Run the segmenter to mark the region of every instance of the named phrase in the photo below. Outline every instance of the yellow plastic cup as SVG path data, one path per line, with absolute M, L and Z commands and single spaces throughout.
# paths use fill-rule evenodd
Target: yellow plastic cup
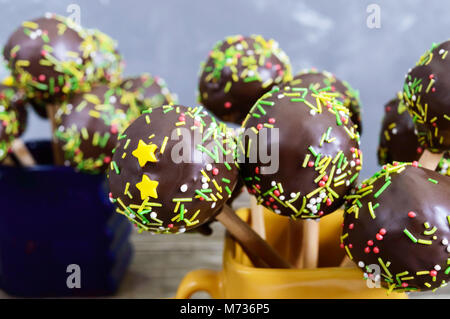
M 231 237 L 226 236 L 223 258 L 223 270 L 215 271 L 203 269 L 195 270 L 187 274 L 179 285 L 176 298 L 183 299 L 190 298 L 195 292 L 206 291 L 212 298 L 223 299 L 278 299 L 403 299 L 407 298 L 406 294 L 393 292 L 388 294 L 384 288 L 369 288 L 363 278 L 363 273 L 355 267 L 347 268 L 338 267 L 344 256 L 344 252 L 339 247 L 339 238 L 341 231 L 343 211 L 339 211 L 320 220 L 320 234 L 319 267 L 315 269 L 277 269 L 255 268 L 237 243 Z M 265 211 L 264 215 L 266 227 L 267 241 L 282 255 L 286 257 L 290 248 L 288 242 L 288 218 Z M 241 208 L 237 213 L 243 220 L 248 221 L 250 210 Z

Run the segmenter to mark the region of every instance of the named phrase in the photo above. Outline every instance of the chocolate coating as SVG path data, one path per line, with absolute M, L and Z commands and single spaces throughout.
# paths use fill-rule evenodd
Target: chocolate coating
M 4 48 L 3 53 L 18 87 L 25 88 L 28 99 L 35 99 L 47 102 L 52 102 L 65 94 L 76 91 L 86 84 L 87 80 L 86 70 L 92 62 L 91 53 L 95 51 L 95 44 L 90 41 L 81 27 L 75 24 L 69 19 L 53 14 L 48 14 L 44 17 L 25 22 L 12 34 Z
M 136 99 L 140 101 L 144 109 L 159 107 L 163 105 L 172 105 L 177 103 L 177 98 L 176 94 L 171 93 L 167 86 L 166 82 L 161 78 L 157 76 L 153 76 L 148 73 L 144 73 L 139 76 L 125 79 L 121 84 L 120 87 L 129 92 L 135 94 Z
M 450 87 L 450 57 L 448 57 L 448 51 L 450 47 L 450 40 L 434 46 L 423 55 L 416 65 L 406 76 L 403 93 L 403 98 L 413 119 L 417 131 L 419 143 L 430 151 L 437 153 L 443 152 L 450 149 L 450 95 L 448 94 Z
M 139 229 L 157 233 L 179 233 L 193 229 L 211 220 L 220 210 L 232 193 L 238 176 L 237 168 L 232 155 L 230 164 L 217 160 L 221 149 L 235 150 L 234 140 L 224 125 L 218 122 L 200 107 L 193 108 L 177 105 L 150 109 L 131 124 L 125 131 L 114 154 L 109 174 L 111 197 L 118 207 L 117 211 L 128 217 Z M 203 139 L 196 140 L 193 132 L 204 132 Z M 180 161 L 179 154 L 188 154 L 186 160 Z
M 74 167 L 78 170 L 95 173 L 100 173 L 105 171 L 111 160 L 112 152 L 116 145 L 118 136 L 128 125 L 132 121 L 138 117 L 139 113 L 136 101 L 128 99 L 125 100 L 121 99 L 122 90 L 102 84 L 94 87 L 88 92 L 74 94 L 69 101 L 62 104 L 55 117 L 57 129 L 54 133 L 60 147 L 64 154 L 65 165 Z
M 388 102 L 385 106 L 385 112 L 381 128 L 379 145 L 378 150 L 378 163 L 382 165 L 396 161 L 401 162 L 411 162 L 419 160 L 423 152 L 423 147 L 419 144 L 412 119 L 407 110 L 406 106 L 401 99 L 401 92 L 397 97 Z M 449 156 L 447 152 L 439 164 L 437 171 L 444 175 L 449 175 Z
M 348 109 L 337 100 L 333 100 L 333 92 L 324 90 L 320 92 L 301 87 L 286 86 L 273 90 L 265 95 L 254 105 L 243 124 L 244 129 L 248 136 L 241 136 L 238 146 L 240 172 L 250 192 L 257 197 L 258 202 L 276 213 L 295 218 L 317 218 L 333 212 L 344 203 L 344 197 L 355 183 L 362 164 L 362 154 L 359 149 L 359 135 L 349 117 Z M 267 128 L 267 143 L 269 151 L 276 154 L 279 147 L 279 168 L 274 172 L 267 173 L 267 164 L 261 160 L 261 154 L 256 159 L 254 153 L 266 152 L 264 145 L 266 139 L 262 136 L 263 128 Z M 279 138 L 270 136 L 277 132 L 272 129 L 278 129 Z M 245 158 L 242 154 L 245 149 Z M 277 162 L 275 157 L 272 162 Z
M 278 47 L 278 43 L 272 39 L 268 40 L 259 35 L 253 35 L 246 37 L 238 35 L 227 37 L 223 40 L 216 43 L 205 62 L 201 64 L 198 100 L 222 120 L 240 124 L 252 106 L 263 94 L 267 92 L 276 84 L 288 81 L 292 78 L 290 62 L 286 54 Z
M 395 166 L 389 164 L 384 169 L 365 181 L 347 201 L 341 247 L 345 248 L 348 255 L 365 273 L 366 278 L 372 272 L 365 267 L 373 264 L 380 266 L 381 284 L 390 290 L 409 291 L 417 291 L 431 290 L 445 285 L 449 279 L 450 235 L 450 179 L 435 172 L 406 163 Z M 389 169 L 389 177 L 385 174 Z
M 354 89 L 345 81 L 340 80 L 333 74 L 327 71 L 318 72 L 315 68 L 310 70 L 305 70 L 298 73 L 291 82 L 291 85 L 308 87 L 312 86 L 317 90 L 325 88 L 330 88 L 332 92 L 335 92 L 339 94 L 336 98 L 340 100 L 349 110 L 352 122 L 358 126 L 358 131 L 361 135 L 362 131 L 361 110 L 361 104 L 359 98 L 359 92 Z

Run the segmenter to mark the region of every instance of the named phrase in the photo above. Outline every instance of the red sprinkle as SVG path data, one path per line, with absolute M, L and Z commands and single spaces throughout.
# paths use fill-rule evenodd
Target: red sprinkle
M 278 196 L 276 197 L 280 196 L 280 194 L 279 190 L 274 190 L 273 192 L 275 196 Z
M 259 174 L 260 170 L 259 171 L 259 167 L 255 167 L 255 173 L 258 174 Z
M 309 161 L 308 163 L 308 167 L 313 167 L 314 166 L 314 162 L 313 161 Z
M 437 275 L 437 271 L 436 270 L 432 270 L 431 269 L 430 274 L 432 277 L 436 277 Z
M 260 130 L 263 128 L 263 124 L 259 123 L 259 125 L 258 123 L 256 127 L 259 131 Z
M 379 253 L 379 248 L 378 247 L 374 247 L 373 250 L 374 253 L 377 254 Z
M 377 235 L 376 233 L 376 239 L 380 241 L 383 240 L 383 236 L 382 235 L 378 233 Z
M 168 228 L 173 228 L 175 226 L 172 224 L 168 224 Z
M 412 166 L 417 168 L 418 166 L 418 162 L 417 161 L 413 161 L 412 164 Z
M 109 162 L 110 164 L 111 158 L 110 156 L 106 156 L 104 159 L 104 163 L 108 164 Z
M 379 230 L 379 234 L 384 235 L 387 233 L 386 229 L 382 228 Z
M 366 254 L 370 253 L 370 247 L 366 247 L 364 250 L 364 251 Z
M 219 174 L 219 169 L 217 168 L 213 168 L 212 173 L 212 174 L 216 176 L 217 175 Z
M 232 105 L 231 102 L 228 101 L 224 103 L 224 107 L 227 109 L 231 108 Z
M 400 285 L 404 288 L 405 288 L 409 286 L 408 283 L 405 282 Z
M 415 212 L 411 211 L 408 213 L 408 217 L 412 218 L 416 217 L 416 216 Z
M 326 183 L 322 180 L 322 181 L 319 182 L 319 186 L 322 187 L 324 187 Z
M 354 224 L 352 222 L 349 226 L 349 229 L 353 229 L 354 228 Z
M 370 240 L 366 243 L 370 246 L 373 246 L 373 242 L 374 241 Z
M 342 242 L 340 245 L 341 250 L 342 249 L 344 248 L 344 244 Z
M 274 124 L 276 122 L 275 118 L 269 118 L 268 121 L 270 124 Z

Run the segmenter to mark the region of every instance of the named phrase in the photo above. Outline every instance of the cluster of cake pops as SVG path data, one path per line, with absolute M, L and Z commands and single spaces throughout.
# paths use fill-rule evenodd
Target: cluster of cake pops
M 147 108 L 176 102 L 176 96 L 169 91 L 163 79 L 146 73 L 134 77 L 124 78 L 123 73 L 125 62 L 118 50 L 116 41 L 99 30 L 83 28 L 69 19 L 48 12 L 44 17 L 24 22 L 12 33 L 3 49 L 4 58 L 11 74 L 6 86 L 2 86 L 1 91 L 3 121 L 0 159 L 6 158 L 13 144 L 25 129 L 27 107 L 31 107 L 41 116 L 48 119 L 52 125 L 54 161 L 56 165 L 71 166 L 80 171 L 91 173 L 104 173 L 111 159 L 113 149 L 117 142 L 118 134 Z
M 371 178 L 357 184 L 364 158 L 360 148 L 361 110 L 358 92 L 329 72 L 312 69 L 292 74 L 289 58 L 275 40 L 256 35 L 227 37 L 216 43 L 201 66 L 198 87 L 198 107 L 179 104 L 162 79 L 146 74 L 130 78 L 122 77 L 124 63 L 114 40 L 100 31 L 85 29 L 62 17 L 50 13 L 44 17 L 23 23 L 11 36 L 3 51 L 13 80 L 0 91 L 2 123 L 0 157 L 6 158 L 9 150 L 25 129 L 27 103 L 52 122 L 55 165 L 71 166 L 82 172 L 107 173 L 110 189 L 110 199 L 138 230 L 161 234 L 178 234 L 200 229 L 215 220 L 220 221 L 240 244 L 256 266 L 282 268 L 300 267 L 315 268 L 318 263 L 318 221 L 346 205 L 340 245 L 368 278 L 374 276 L 369 266 L 376 264 L 380 267 L 382 284 L 390 290 L 428 290 L 446 285 L 450 271 L 448 176 L 448 162 L 443 155 L 450 146 L 449 115 L 447 42 L 432 48 L 407 75 L 403 93 L 387 104 L 379 148 L 379 160 L 384 168 Z M 290 219 L 290 227 L 301 230 L 291 232 L 292 257 L 286 262 L 264 239 L 264 222 L 252 228 L 235 214 L 229 206 L 230 200 L 239 192 L 244 184 L 253 199 L 252 220 L 263 219 L 259 206 Z M 272 152 L 275 169 L 260 155 Z M 241 129 L 230 129 L 238 124 Z

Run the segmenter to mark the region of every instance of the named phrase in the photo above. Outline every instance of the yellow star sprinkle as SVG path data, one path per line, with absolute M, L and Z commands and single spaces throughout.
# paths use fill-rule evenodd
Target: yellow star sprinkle
M 141 199 L 144 200 L 148 198 L 149 197 L 158 198 L 158 195 L 156 189 L 159 183 L 158 181 L 152 181 L 148 176 L 144 174 L 142 178 L 142 181 L 136 184 L 136 188 L 140 190 L 141 195 Z
M 138 146 L 132 153 L 132 155 L 136 157 L 139 161 L 139 165 L 142 167 L 148 162 L 157 162 L 157 158 L 156 158 L 155 154 L 154 154 L 157 148 L 157 145 L 151 143 L 147 145 L 144 141 L 140 140 L 139 141 Z

